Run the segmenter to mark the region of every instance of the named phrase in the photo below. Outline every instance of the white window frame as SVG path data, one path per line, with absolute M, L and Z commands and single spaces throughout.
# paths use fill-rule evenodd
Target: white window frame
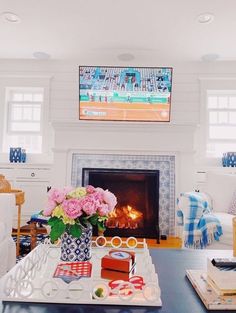
M 51 147 L 52 149 L 53 132 L 50 123 L 50 119 L 49 110 L 50 100 L 51 76 L 44 76 L 40 77 L 36 76 L 22 76 L 0 76 L 0 105 L 0 124 L 4 125 L 0 129 L 0 148 L 1 152 L 0 161 L 4 162 L 9 161 L 9 153 L 3 152 L 3 137 L 7 131 L 6 126 L 7 128 L 8 107 L 6 96 L 7 89 L 22 88 L 22 89 L 33 88 L 43 88 L 44 94 L 43 104 L 41 108 L 41 124 L 42 146 L 42 152 L 39 154 L 27 154 L 27 160 L 30 162 L 51 162 L 52 158 L 52 154 Z M 24 132 L 18 132 L 22 134 Z
M 35 134 L 42 135 L 43 123 L 42 111 L 44 106 L 44 100 L 40 102 L 32 101 L 24 101 L 24 105 L 25 104 L 31 104 L 33 105 L 40 104 L 40 119 L 39 123 L 40 127 L 39 131 L 29 130 L 31 131 L 21 131 L 19 130 L 17 131 L 10 129 L 10 126 L 13 121 L 11 118 L 12 105 L 14 104 L 18 104 L 22 105 L 23 103 L 22 104 L 23 101 L 15 101 L 10 98 L 9 94 L 12 92 L 19 91 L 19 93 L 23 93 L 28 91 L 33 94 L 34 93 L 40 93 L 40 88 L 42 91 L 43 97 L 44 95 L 44 88 L 40 87 L 23 87 L 17 88 L 11 87 L 7 87 L 6 90 L 6 94 L 7 114 L 6 127 L 7 133 L 12 134 L 26 134 L 26 135 L 30 133 Z M 26 120 L 25 119 L 24 123 L 28 123 L 28 122 L 32 123 L 32 121 Z
M 197 156 L 198 162 L 210 166 L 221 166 L 221 157 L 213 157 L 207 156 L 207 144 L 209 141 L 209 124 L 208 122 L 209 118 L 207 105 L 208 97 L 209 92 L 214 92 L 218 93 L 221 91 L 226 92 L 226 91 L 230 93 L 235 94 L 236 90 L 236 77 L 227 77 L 223 78 L 200 78 L 200 121 L 199 130 L 197 133 L 198 150 Z M 218 142 L 222 141 L 219 138 Z M 235 144 L 236 146 L 236 141 Z

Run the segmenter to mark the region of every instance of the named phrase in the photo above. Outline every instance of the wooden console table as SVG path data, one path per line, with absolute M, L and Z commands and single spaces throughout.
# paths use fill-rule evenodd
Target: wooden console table
M 38 226 L 38 222 L 34 221 L 30 221 L 30 228 L 31 244 L 31 250 L 32 250 L 36 247 L 37 243 L 37 235 L 40 234 L 45 234 L 47 233 L 46 228 L 42 227 L 43 226 Z
M 12 232 L 12 234 L 17 236 L 16 247 L 16 255 L 19 256 L 20 250 L 20 235 L 24 235 L 26 233 L 22 233 L 21 230 L 21 207 L 22 205 L 25 201 L 25 194 L 24 192 L 20 190 L 15 190 L 13 189 L 9 191 L 9 193 L 13 193 L 15 194 L 16 204 L 17 208 L 18 206 L 17 219 L 17 230 L 16 232 Z

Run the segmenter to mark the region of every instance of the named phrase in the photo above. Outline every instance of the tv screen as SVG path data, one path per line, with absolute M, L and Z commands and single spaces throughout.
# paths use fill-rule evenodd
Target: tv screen
M 170 122 L 171 97 L 172 83 L 172 68 L 168 67 L 131 67 L 85 66 L 79 66 L 79 119 L 84 120 L 124 121 L 135 121 Z

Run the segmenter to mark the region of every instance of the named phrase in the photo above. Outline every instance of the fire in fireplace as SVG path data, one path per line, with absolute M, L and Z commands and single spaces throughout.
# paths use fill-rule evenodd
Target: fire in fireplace
M 117 204 L 115 210 L 111 213 L 107 222 L 105 234 L 107 236 L 112 236 L 117 235 L 125 237 L 131 236 L 149 238 L 156 238 L 159 243 L 159 171 L 155 170 L 111 169 L 83 168 L 82 173 L 82 184 L 85 185 L 90 184 L 97 187 L 108 189 L 116 195 L 117 199 Z
M 110 228 L 127 228 L 134 229 L 136 228 L 143 227 L 143 213 L 137 210 L 128 204 L 127 206 L 117 207 L 115 209 L 109 216 L 106 227 Z

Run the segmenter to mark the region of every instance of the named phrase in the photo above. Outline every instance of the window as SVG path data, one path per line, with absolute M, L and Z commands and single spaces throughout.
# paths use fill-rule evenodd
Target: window
M 207 132 L 206 137 L 206 157 L 222 157 L 223 153 L 231 151 L 236 151 L 236 90 L 207 90 L 206 117 L 206 128 Z
M 27 153 L 42 153 L 42 115 L 44 99 L 44 88 L 36 87 L 24 87 L 18 88 L 14 87 L 6 88 L 6 109 L 5 132 L 3 142 L 3 151 L 8 152 L 10 147 L 21 147 L 26 149 Z
M 5 162 L 9 161 L 9 147 L 21 147 L 26 150 L 28 162 L 37 163 L 44 162 L 51 162 L 53 156 L 51 147 L 52 148 L 54 137 L 53 130 L 50 121 L 50 93 L 52 76 L 19 75 L 14 73 L 4 76 L 0 76 L 0 148 L 0 161 Z

